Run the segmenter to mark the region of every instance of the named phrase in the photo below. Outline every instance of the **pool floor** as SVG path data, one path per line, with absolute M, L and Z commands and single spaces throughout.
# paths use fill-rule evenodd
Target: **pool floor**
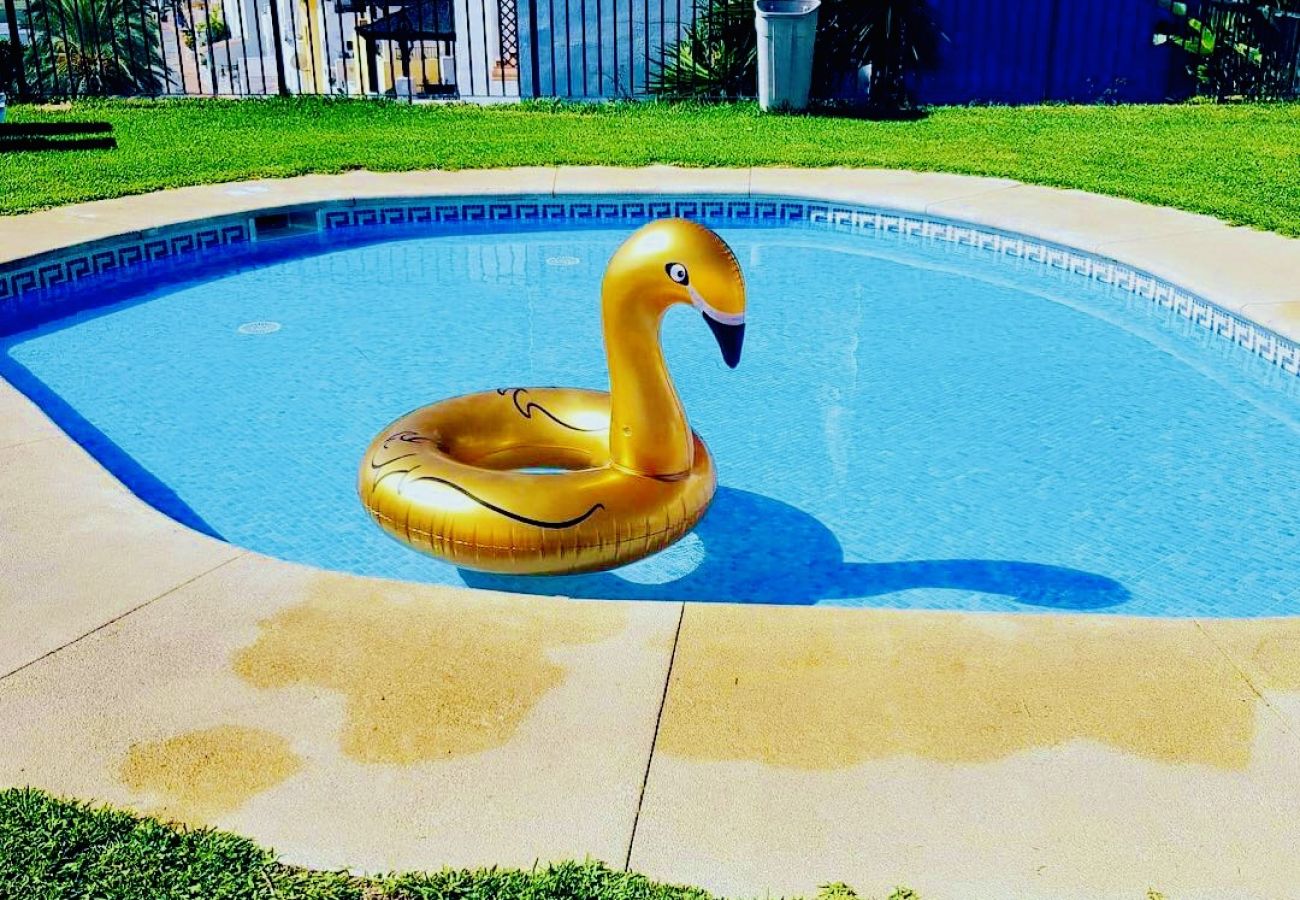
M 355 495 L 355 466 L 373 434 L 402 413 L 444 397 L 496 387 L 558 384 L 606 387 L 597 292 L 605 263 L 629 228 L 574 228 L 529 233 L 422 236 L 337 247 L 163 286 L 7 339 L 0 372 L 37 401 L 146 500 L 195 527 L 261 553 L 331 569 L 401 579 L 570 596 L 1003 611 L 1098 611 L 1160 616 L 1250 616 L 1300 613 L 1300 487 L 1283 475 L 1300 450 L 1300 405 L 1291 376 L 1119 289 L 913 239 L 774 228 L 723 228 L 749 281 L 749 324 L 742 365 L 729 372 L 698 315 L 672 310 L 662 329 L 666 356 L 692 423 L 716 456 L 721 486 L 712 508 L 692 536 L 654 557 L 610 573 L 549 579 L 492 576 L 457 569 L 392 542 L 370 522 Z

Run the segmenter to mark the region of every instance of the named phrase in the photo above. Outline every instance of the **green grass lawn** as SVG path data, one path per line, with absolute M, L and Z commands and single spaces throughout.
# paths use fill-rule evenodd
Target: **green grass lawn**
M 66 203 L 196 183 L 363 168 L 382 170 L 564 164 L 727 166 L 773 165 L 890 167 L 1012 177 L 1027 182 L 1083 189 L 1212 214 L 1230 221 L 1300 236 L 1300 103 L 1245 105 L 981 107 L 939 108 L 920 121 L 878 122 L 826 116 L 766 116 L 752 104 L 710 106 L 644 103 L 594 105 L 410 106 L 386 102 L 274 99 L 253 101 L 120 101 L 75 103 L 69 110 L 11 106 L 11 122 L 110 121 L 120 146 L 116 150 L 0 152 L 0 213 L 15 213 Z
M 531 870 L 457 870 L 362 879 L 345 873 L 313 871 L 280 863 L 272 853 L 243 838 L 219 831 L 182 829 L 133 814 L 61 800 L 31 789 L 0 790 L 0 898 L 31 900 L 245 900 L 515 900 L 712 900 L 707 891 L 656 883 L 636 874 L 612 870 L 598 862 L 566 863 Z M 843 885 L 830 885 L 818 895 L 825 900 L 853 900 L 857 895 Z M 899 887 L 888 900 L 920 900 L 914 892 Z

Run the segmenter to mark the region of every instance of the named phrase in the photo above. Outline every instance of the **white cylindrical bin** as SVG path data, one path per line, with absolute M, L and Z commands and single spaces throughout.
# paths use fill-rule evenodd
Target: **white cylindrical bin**
M 760 107 L 764 110 L 777 109 L 801 110 L 807 106 L 811 82 L 813 56 L 818 14 L 821 0 L 755 0 L 755 21 L 757 34 L 758 90 Z

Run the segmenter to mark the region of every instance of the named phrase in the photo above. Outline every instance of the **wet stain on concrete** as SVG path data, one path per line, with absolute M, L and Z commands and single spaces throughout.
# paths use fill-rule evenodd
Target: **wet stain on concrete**
M 475 753 L 508 743 L 536 702 L 565 679 L 566 669 L 548 654 L 563 646 L 603 641 L 618 634 L 625 626 L 626 612 L 616 604 L 514 600 L 485 594 L 470 601 L 445 599 L 398 585 L 376 585 L 360 597 L 352 581 L 347 592 L 333 589 L 334 581 L 324 575 L 313 584 L 309 598 L 260 623 L 261 634 L 254 644 L 236 654 L 234 672 L 259 689 L 309 684 L 343 694 L 347 712 L 340 745 L 348 757 L 367 763 L 409 764 Z
M 237 809 L 254 796 L 277 785 L 301 769 L 301 761 L 284 737 L 264 730 L 234 725 L 223 725 L 178 735 L 161 741 L 132 744 L 118 771 L 123 784 L 138 794 L 162 798 L 148 811 L 160 817 L 192 824 L 209 824 L 219 815 Z
M 1261 701 L 1228 658 L 1254 658 L 1261 690 L 1300 690 L 1300 625 L 1286 630 L 1244 621 L 1220 651 L 1193 621 L 1106 618 L 971 616 L 908 612 L 760 609 L 725 606 L 688 606 L 659 738 L 661 752 L 686 758 L 756 761 L 805 769 L 839 768 L 888 757 L 909 756 L 945 762 L 983 762 L 1079 739 L 1095 741 L 1127 753 L 1166 762 L 1240 769 L 1248 763 Z

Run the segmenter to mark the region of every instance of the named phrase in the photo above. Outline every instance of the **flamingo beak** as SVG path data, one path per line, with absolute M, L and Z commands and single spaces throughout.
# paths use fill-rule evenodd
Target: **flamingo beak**
M 745 321 L 744 312 L 732 313 L 718 309 L 707 302 L 701 294 L 691 285 L 687 289 L 692 305 L 702 313 L 720 348 L 724 361 L 733 370 L 739 363 L 743 344 Z
M 708 311 L 704 311 L 702 315 L 716 339 L 724 361 L 732 369 L 736 368 L 741 358 L 745 327 L 743 320 L 737 323 L 727 323 L 719 321 L 710 315 Z

